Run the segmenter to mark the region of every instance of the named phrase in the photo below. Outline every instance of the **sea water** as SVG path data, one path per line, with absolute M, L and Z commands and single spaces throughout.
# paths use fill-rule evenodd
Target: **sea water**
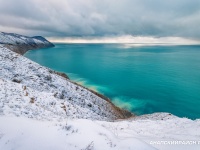
M 159 112 L 168 112 L 181 117 L 187 117 L 193 119 L 200 118 L 200 46 L 196 45 L 190 46 L 146 46 L 127 44 L 57 44 L 52 48 L 28 51 L 25 56 L 38 63 L 58 71 L 65 72 L 71 79 L 83 85 L 101 93 L 108 97 L 118 106 L 129 110 L 138 115 Z

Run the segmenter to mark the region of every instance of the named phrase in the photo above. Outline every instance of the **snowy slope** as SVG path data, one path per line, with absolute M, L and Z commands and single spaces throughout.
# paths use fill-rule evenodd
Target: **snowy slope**
M 162 141 L 181 141 L 185 142 L 190 141 L 199 142 L 200 136 L 200 120 L 193 121 L 185 118 L 180 118 L 164 113 L 159 114 L 154 114 L 146 116 L 138 117 L 137 119 L 112 122 L 100 121 L 94 121 L 87 119 L 75 119 L 55 120 L 49 121 L 32 119 L 25 117 L 16 117 L 4 115 L 0 117 L 0 149 L 7 150 L 13 149 L 18 150 L 52 150 L 56 149 L 63 150 L 134 150 L 149 150 L 153 149 L 168 150 L 200 150 L 200 144 L 154 144 L 151 142 Z
M 44 48 L 48 47 L 52 47 L 55 46 L 44 38 L 40 36 L 30 37 L 17 34 L 12 33 L 8 33 L 0 32 L 0 44 L 2 44 L 6 47 L 20 54 L 24 54 L 27 51 L 33 49 Z
M 200 120 L 195 120 L 195 121 L 185 118 L 180 118 L 172 115 L 168 113 L 155 113 L 153 114 L 145 115 L 136 117 L 122 121 L 117 121 L 113 123 L 105 122 L 100 122 L 100 124 L 111 131 L 116 134 L 118 138 L 122 139 L 131 138 L 136 138 L 146 142 L 146 143 L 151 144 L 150 145 L 162 150 L 199 150 L 200 148 Z M 180 142 L 197 142 L 194 144 L 172 144 L 168 144 L 166 143 L 170 141 L 173 142 L 179 141 Z M 165 142 L 165 144 L 160 144 L 161 141 Z
M 42 66 L 6 48 L 4 44 L 0 44 L 0 150 L 8 150 L 12 149 L 21 150 L 32 150 L 36 149 L 41 150 L 51 149 L 79 150 L 124 150 L 133 149 L 140 150 L 163 149 L 169 150 L 200 149 L 200 142 L 197 144 L 164 144 L 154 143 L 158 141 L 200 141 L 200 120 L 192 120 L 185 118 L 179 118 L 168 113 L 158 113 L 134 117 L 130 117 L 131 114 L 116 107 L 108 100 L 103 98 L 83 87 L 78 85 L 63 77 L 57 74 L 52 70 Z M 8 40 L 3 35 L 0 39 L 4 39 L 4 43 Z M 21 36 L 20 39 L 12 39 L 16 45 L 16 40 L 21 40 Z M 41 40 L 41 37 L 35 37 Z
M 43 67 L 36 63 L 35 63 L 28 59 L 7 49 L 8 48 L 0 47 L 0 78 L 5 80 L 1 81 L 2 87 L 5 86 L 6 91 L 1 90 L 2 100 L 5 100 L 6 96 L 10 96 L 9 102 L 10 100 L 16 101 L 13 95 L 17 95 L 17 96 L 25 99 L 28 97 L 34 99 L 34 101 L 41 101 L 38 99 L 48 99 L 45 97 L 38 98 L 38 93 L 42 92 L 48 94 L 52 96 L 53 100 L 51 100 L 53 104 L 51 105 L 61 105 L 58 103 L 63 103 L 62 108 L 63 106 L 63 113 L 66 111 L 65 115 L 74 118 L 88 118 L 102 120 L 114 120 L 118 118 L 124 118 L 123 114 L 115 107 L 109 102 L 97 96 L 89 91 L 85 89 L 80 86 L 74 84 L 64 78 L 53 73 L 50 69 Z M 6 90 L 10 87 L 14 87 L 13 91 L 17 93 L 13 94 L 13 92 L 7 93 L 13 89 Z M 31 89 L 35 93 L 31 95 Z M 25 96 L 21 93 L 25 91 L 27 94 L 25 92 Z M 26 87 L 27 91 L 22 89 Z M 71 109 L 71 105 L 75 106 Z
M 30 37 L 17 34 L 13 33 L 10 33 L 0 32 L 0 44 L 10 44 L 15 45 L 24 44 L 28 45 L 30 44 L 34 45 L 39 44 L 52 44 L 49 42 L 44 38 L 40 36 Z
M 117 136 L 111 131 L 107 129 L 101 125 L 97 122 L 89 120 L 85 120 L 81 119 L 77 120 L 68 120 L 64 122 L 54 122 L 40 121 L 19 117 L 20 118 L 10 117 L 0 117 L 0 149 L 5 150 L 13 149 L 18 150 L 129 150 L 133 149 L 138 150 L 153 150 L 156 149 L 141 140 L 134 138 L 128 138 L 122 139 Z M 15 126 L 12 125 L 15 124 Z

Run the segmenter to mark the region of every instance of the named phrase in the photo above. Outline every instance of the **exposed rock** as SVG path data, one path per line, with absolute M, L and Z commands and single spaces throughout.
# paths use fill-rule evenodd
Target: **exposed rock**
M 67 79 L 69 79 L 69 78 L 66 74 L 62 72 L 58 72 L 53 70 L 49 70 L 50 73 L 53 73 L 63 77 Z
M 21 80 L 15 79 L 12 80 L 12 81 L 17 83 L 21 83 Z

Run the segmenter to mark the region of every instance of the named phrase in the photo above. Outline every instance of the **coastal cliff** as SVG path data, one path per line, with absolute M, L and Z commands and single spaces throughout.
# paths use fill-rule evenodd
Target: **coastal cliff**
M 54 44 L 51 43 L 41 36 L 38 36 L 30 37 L 17 34 L 11 33 L 0 32 L 0 44 L 1 44 L 5 47 L 6 47 L 14 52 L 15 52 L 22 55 L 28 51 L 29 50 L 37 49 L 42 48 L 54 47 Z
M 66 75 L 42 66 L 20 55 L 23 54 L 30 49 L 37 48 L 44 48 L 49 47 L 54 45 L 52 44 L 42 37 L 31 37 L 33 38 L 22 36 L 23 35 L 1 33 L 0 39 L 1 47 L 0 55 L 1 65 L 1 70 L 0 77 L 5 84 L 12 82 L 28 89 L 34 90 L 36 94 L 25 94 L 30 100 L 34 99 L 33 107 L 37 106 L 42 102 L 37 100 L 38 98 L 36 91 L 41 92 L 45 92 L 53 95 L 53 107 L 61 107 L 61 113 L 59 109 L 59 113 L 63 114 L 63 117 L 82 118 L 88 118 L 100 120 L 107 120 L 112 121 L 118 119 L 123 119 L 133 116 L 130 112 L 121 109 L 115 106 L 109 99 L 104 96 L 70 81 Z M 16 96 L 20 91 L 16 93 L 12 93 L 12 96 Z M 25 90 L 24 92 L 30 93 Z
M 129 112 L 115 106 L 109 99 L 102 95 L 75 83 L 70 80 L 64 75 L 55 71 L 40 65 L 22 56 L 28 49 L 41 48 L 52 46 L 52 44 L 41 37 L 27 38 L 21 35 L 0 33 L 0 148 L 6 150 L 14 149 L 19 150 L 35 149 L 42 150 L 55 150 L 53 149 L 66 150 L 125 150 L 135 149 L 138 150 L 152 150 L 159 149 L 166 150 L 199 149 L 200 125 L 200 120 L 192 120 L 185 118 L 180 118 L 168 113 L 157 113 L 140 116 L 134 116 Z M 29 41 L 34 41 L 34 44 Z

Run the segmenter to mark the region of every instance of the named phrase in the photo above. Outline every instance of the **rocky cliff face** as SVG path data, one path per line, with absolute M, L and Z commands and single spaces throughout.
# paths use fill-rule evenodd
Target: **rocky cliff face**
M 54 71 L 48 68 L 42 66 L 26 58 L 21 55 L 30 48 L 44 46 L 51 46 L 52 44 L 40 37 L 27 38 L 23 36 L 13 34 L 9 34 L 1 33 L 0 40 L 0 82 L 1 86 L 0 97 L 0 102 L 2 102 L 1 111 L 2 114 L 9 113 L 17 115 L 22 114 L 26 116 L 34 118 L 41 117 L 46 117 L 40 114 L 50 114 L 56 118 L 85 118 L 97 120 L 103 120 L 112 121 L 118 119 L 124 119 L 133 115 L 127 111 L 121 109 L 112 104 L 110 100 L 101 95 L 74 83 L 66 78 L 66 76 L 62 77 L 61 74 Z M 24 50 L 21 50 L 22 47 L 25 47 Z M 7 49 L 11 46 L 11 50 Z M 20 54 L 15 53 L 19 52 Z
M 55 46 L 44 38 L 40 36 L 38 36 L 30 37 L 17 34 L 12 33 L 8 33 L 0 32 L 0 44 L 4 45 L 4 47 L 6 47 L 11 50 L 17 53 L 22 55 L 28 51 L 29 50 L 43 48 L 51 47 Z

